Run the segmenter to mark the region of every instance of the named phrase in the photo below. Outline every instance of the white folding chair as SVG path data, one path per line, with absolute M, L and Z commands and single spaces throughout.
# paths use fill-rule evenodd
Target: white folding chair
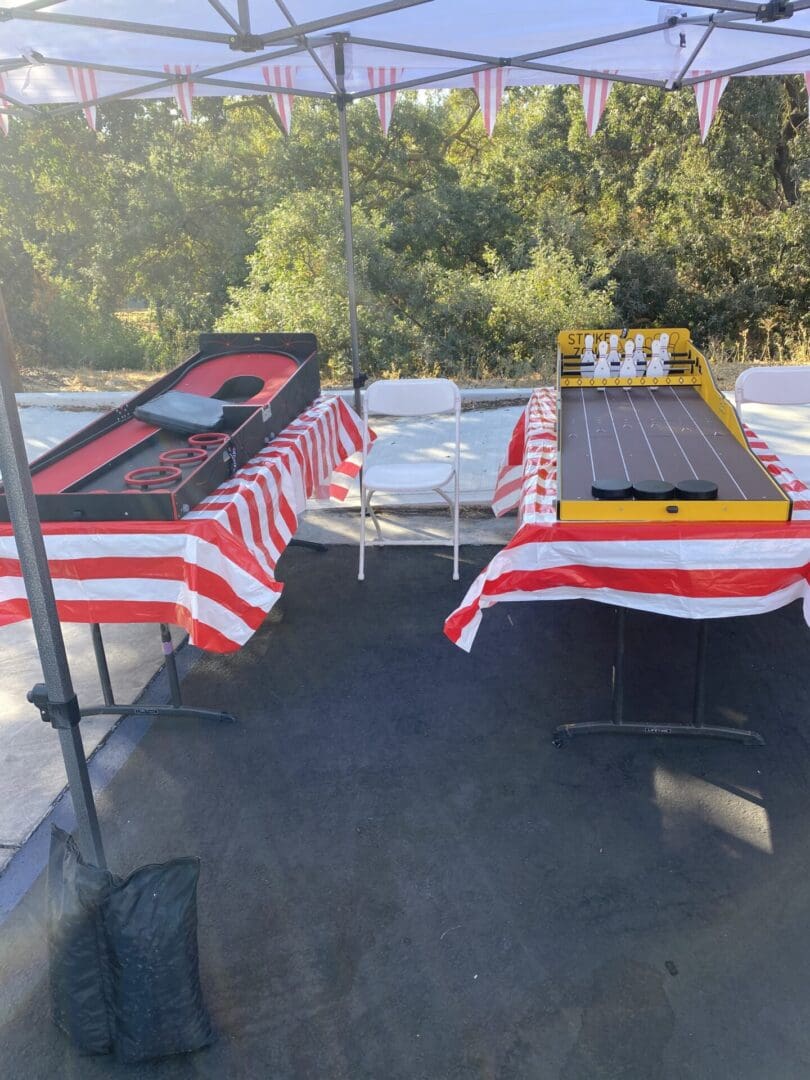
M 739 419 L 743 421 L 743 407 L 746 403 L 751 404 L 786 406 L 810 405 L 810 366 L 759 366 L 745 370 L 737 379 L 735 385 L 735 404 Z M 810 481 L 810 457 L 806 454 L 794 455 L 779 452 L 779 458 L 796 476 L 806 482 Z
M 371 503 L 373 493 L 404 494 L 435 492 L 449 505 L 453 522 L 453 580 L 459 580 L 459 517 L 460 427 L 461 395 L 455 383 L 447 379 L 425 379 L 380 380 L 369 385 L 364 394 L 363 407 L 363 453 L 361 477 L 361 510 L 359 563 L 358 580 L 364 580 L 367 510 L 375 527 L 377 544 L 391 544 L 434 543 L 429 541 L 384 540 L 378 519 Z M 409 417 L 436 415 L 451 412 L 455 414 L 455 446 L 453 459 L 368 465 L 368 423 L 370 415 Z M 452 481 L 452 496 L 445 490 Z

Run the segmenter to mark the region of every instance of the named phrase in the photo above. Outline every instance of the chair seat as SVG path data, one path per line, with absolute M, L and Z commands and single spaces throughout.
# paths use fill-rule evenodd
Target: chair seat
M 366 488 L 370 491 L 399 492 L 418 492 L 443 487 L 453 478 L 454 470 L 452 462 L 417 462 L 415 463 L 403 463 L 372 465 L 366 468 L 364 478 Z

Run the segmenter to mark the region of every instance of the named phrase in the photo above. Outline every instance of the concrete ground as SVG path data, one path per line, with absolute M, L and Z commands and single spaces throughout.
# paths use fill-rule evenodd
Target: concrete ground
M 30 621 L 0 628 L 0 873 L 6 867 L 56 800 L 66 783 L 58 741 L 40 720 L 37 710 L 26 701 L 26 693 L 43 678 Z M 114 625 L 103 628 L 116 695 L 121 702 L 131 702 L 148 682 L 162 662 L 161 644 L 156 626 Z M 38 456 L 96 417 L 115 402 L 97 395 L 65 395 L 56 395 L 56 404 L 36 404 L 21 408 L 20 413 L 29 459 Z M 101 703 L 88 626 L 65 623 L 63 630 L 74 682 L 82 704 Z M 83 720 L 82 732 L 88 754 L 94 752 L 115 725 L 116 718 L 105 717 Z
M 806 681 L 807 631 L 798 605 L 761 617 L 717 621 L 709 633 L 709 717 L 762 730 L 768 746 L 758 751 L 727 743 L 594 736 L 555 750 L 550 737 L 556 723 L 608 712 L 613 612 L 588 602 L 501 605 L 488 613 L 471 656 L 441 637 L 442 620 L 495 548 L 464 548 L 461 583 L 452 583 L 446 548 L 372 550 L 365 584 L 355 582 L 353 549 L 338 545 L 325 555 L 293 548 L 281 562 L 288 614 L 281 625 L 266 625 L 238 655 L 202 658 L 184 680 L 188 701 L 238 713 L 237 726 L 155 720 L 98 800 L 108 856 L 115 871 L 188 853 L 201 856 L 199 939 L 204 990 L 219 1036 L 214 1046 L 190 1057 L 125 1068 L 108 1059 L 79 1059 L 48 1018 L 43 881 L 37 883 L 6 921 L 0 936 L 0 1075 L 22 1080 L 95 1077 L 320 1080 L 790 1080 L 810 1075 L 807 972 L 810 961 L 810 838 L 810 773 Z M 631 612 L 628 618 L 627 716 L 681 722 L 688 720 L 695 642 L 694 624 Z

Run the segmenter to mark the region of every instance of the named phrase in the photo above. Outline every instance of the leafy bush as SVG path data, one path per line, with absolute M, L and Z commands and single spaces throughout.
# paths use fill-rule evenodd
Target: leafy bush
M 508 89 L 492 140 L 486 137 L 473 91 L 399 95 L 389 138 L 383 137 L 372 100 L 353 103 L 349 116 L 361 360 L 366 371 L 509 377 L 550 370 L 556 332 L 569 325 L 661 323 L 690 326 L 697 341 L 729 356 L 805 355 L 810 305 L 810 133 L 803 80 L 792 77 L 731 80 L 705 145 L 699 141 L 694 94 L 616 84 L 595 137 L 586 135 L 580 92 L 572 86 Z M 351 369 L 336 111 L 331 104 L 298 99 L 288 139 L 269 122 L 267 101 L 257 98 L 195 101 L 195 123 L 178 124 L 168 102 L 111 103 L 103 109 L 98 136 L 86 130 L 79 112 L 39 125 L 17 124 L 0 157 L 0 275 L 23 362 L 74 366 L 171 366 L 193 349 L 198 333 L 212 328 L 317 332 L 332 380 L 346 382 Z M 148 326 L 122 326 L 114 313 L 136 295 L 149 305 Z
M 142 367 L 144 362 L 144 344 L 137 331 L 121 322 L 113 313 L 103 312 L 88 299 L 79 295 L 70 285 L 61 282 L 59 287 L 41 289 L 35 298 L 30 333 L 19 339 L 25 342 L 34 339 L 37 349 L 37 358 L 48 367 L 89 368 L 110 370 Z M 21 348 L 21 358 L 30 362 L 30 346 Z

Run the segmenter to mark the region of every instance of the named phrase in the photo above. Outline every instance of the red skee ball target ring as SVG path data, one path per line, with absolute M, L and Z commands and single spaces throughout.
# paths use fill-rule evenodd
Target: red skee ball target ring
M 201 447 L 189 447 L 173 449 L 162 452 L 159 456 L 159 462 L 163 465 L 180 467 L 200 462 L 207 458 L 207 454 L 205 449 Z
M 196 448 L 215 449 L 225 445 L 229 440 L 229 435 L 221 432 L 203 432 L 191 435 L 187 440 L 190 446 Z
M 171 485 L 181 478 L 181 472 L 179 468 L 173 466 L 159 465 L 135 469 L 125 474 L 124 481 L 130 486 L 146 490 Z

